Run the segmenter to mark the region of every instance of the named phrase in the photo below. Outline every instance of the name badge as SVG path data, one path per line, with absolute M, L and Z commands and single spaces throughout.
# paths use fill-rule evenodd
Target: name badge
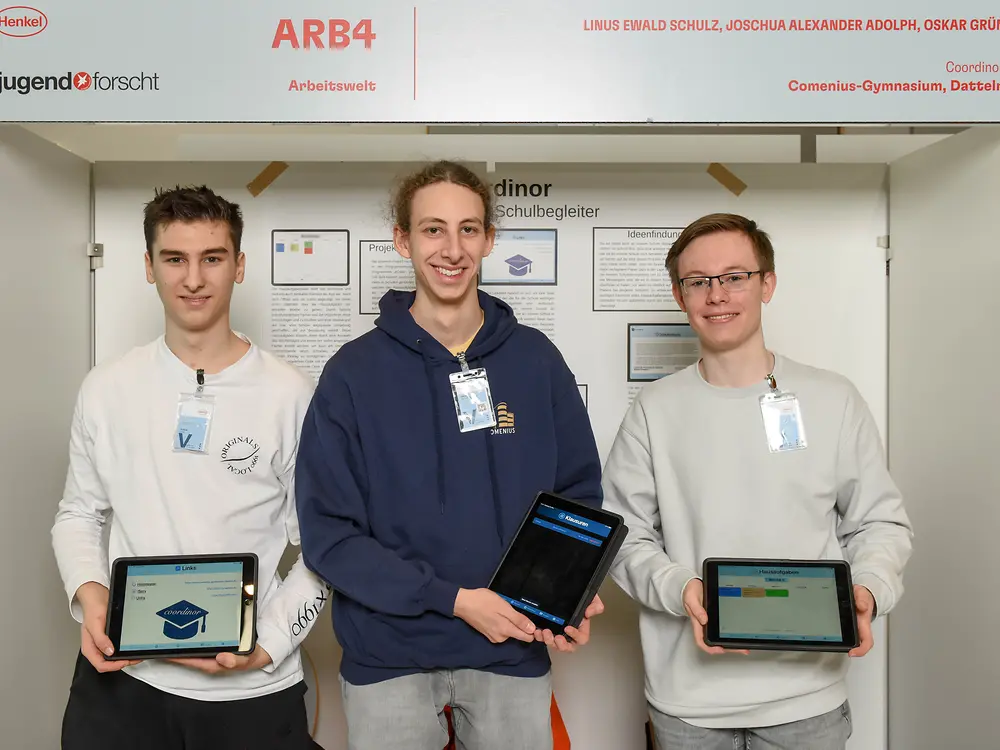
M 494 427 L 496 422 L 490 388 L 485 368 L 469 369 L 463 357 L 459 357 L 463 367 L 461 372 L 449 374 L 449 378 L 460 432 L 464 433 Z
M 181 394 L 178 403 L 177 419 L 173 437 L 173 450 L 177 452 L 185 452 L 203 454 L 208 453 L 208 444 L 212 420 L 214 412 L 214 399 L 210 396 L 190 394 Z
M 798 399 L 793 393 L 778 391 L 774 377 L 769 375 L 767 380 L 772 390 L 760 397 L 760 405 L 768 447 L 771 453 L 776 453 L 806 449 L 808 444 Z

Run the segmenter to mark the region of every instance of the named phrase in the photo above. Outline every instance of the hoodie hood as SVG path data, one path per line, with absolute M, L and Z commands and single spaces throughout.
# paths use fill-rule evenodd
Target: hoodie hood
M 415 300 L 415 292 L 390 290 L 381 299 L 379 304 L 380 314 L 374 325 L 403 345 L 429 359 L 436 364 L 442 362 L 457 362 L 457 358 L 418 325 L 409 311 Z M 483 325 L 466 354 L 467 361 L 488 356 L 501 346 L 517 328 L 517 320 L 511 307 L 504 302 L 477 289 L 479 304 L 484 312 Z

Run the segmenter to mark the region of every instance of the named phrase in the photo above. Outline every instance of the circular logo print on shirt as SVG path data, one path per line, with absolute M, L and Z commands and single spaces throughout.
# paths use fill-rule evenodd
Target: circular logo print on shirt
M 253 470 L 259 459 L 260 446 L 251 437 L 240 436 L 231 439 L 225 443 L 221 455 L 221 460 L 228 471 L 236 475 L 245 475 Z

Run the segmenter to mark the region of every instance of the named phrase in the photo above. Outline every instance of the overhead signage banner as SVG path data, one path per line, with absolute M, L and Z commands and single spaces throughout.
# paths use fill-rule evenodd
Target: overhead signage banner
M 0 121 L 440 123 L 895 123 L 1000 122 L 1000 21 L 995 3 L 851 0 L 833 4 L 796 0 L 615 0 L 509 0 L 499 3 L 440 0 L 408 4 L 395 0 L 352 2 L 256 0 L 175 0 L 168 5 L 127 0 L 29 0 L 38 4 L 0 8 Z

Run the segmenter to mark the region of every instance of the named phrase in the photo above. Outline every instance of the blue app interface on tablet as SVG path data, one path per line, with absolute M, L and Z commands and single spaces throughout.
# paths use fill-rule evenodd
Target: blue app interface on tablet
M 120 646 L 121 650 L 173 649 L 199 647 L 213 648 L 237 646 L 240 642 L 243 576 L 242 564 L 238 562 L 212 562 L 186 565 L 163 564 L 130 566 L 126 577 Z
M 719 636 L 723 638 L 800 640 L 838 642 L 843 639 L 835 575 L 833 568 L 813 567 L 769 567 L 720 565 L 718 572 Z
M 613 531 L 610 527 L 578 513 L 570 513 L 541 503 L 514 543 L 495 583 L 494 589 L 515 607 L 563 626 L 573 612 L 602 556 L 603 548 Z

